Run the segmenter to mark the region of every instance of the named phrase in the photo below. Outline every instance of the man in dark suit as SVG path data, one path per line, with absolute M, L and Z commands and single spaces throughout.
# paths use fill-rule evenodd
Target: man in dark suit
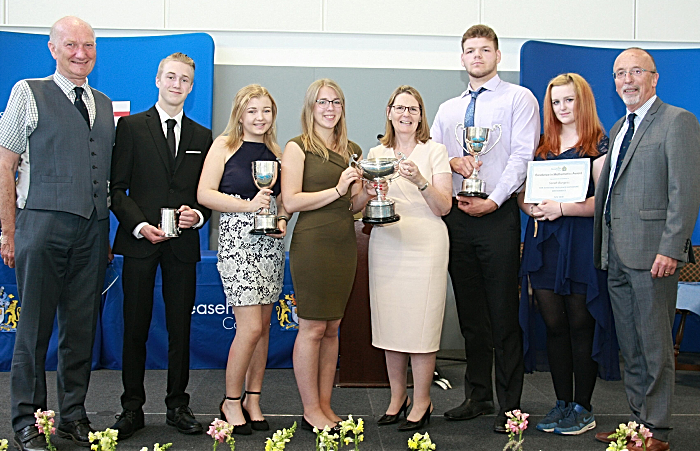
M 678 269 L 692 258 L 690 239 L 700 207 L 700 178 L 695 174 L 700 163 L 700 124 L 691 112 L 663 103 L 655 94 L 659 77 L 653 57 L 647 51 L 632 47 L 621 53 L 615 61 L 613 74 L 617 91 L 627 107 L 627 115 L 615 124 L 610 133 L 614 143 L 607 157 L 596 189 L 594 251 L 596 267 L 608 270 L 608 285 L 620 347 L 625 365 L 625 385 L 632 420 L 649 428 L 653 434 L 646 447 L 647 451 L 669 450 L 668 440 L 671 427 L 671 403 L 674 386 L 674 367 L 672 333 L 677 295 Z M 598 440 L 609 442 L 610 431 L 595 435 Z M 630 445 L 627 449 L 642 450 Z
M 162 60 L 158 69 L 156 82 L 159 92 L 157 105 L 145 112 L 121 118 L 117 126 L 111 173 L 112 201 L 111 208 L 119 222 L 113 248 L 114 253 L 124 255 L 123 279 L 124 303 L 124 330 L 122 376 L 124 391 L 121 397 L 123 410 L 113 428 L 119 431 L 119 439 L 129 438 L 136 430 L 144 427 L 143 405 L 145 401 L 144 379 L 146 356 L 146 344 L 152 313 L 156 270 L 160 264 L 162 276 L 162 291 L 165 304 L 166 325 L 169 337 L 167 391 L 165 401 L 167 408 L 167 424 L 186 434 L 201 433 L 202 429 L 189 408 L 189 396 L 186 392 L 189 376 L 189 355 L 191 313 L 195 302 L 196 264 L 200 259 L 199 229 L 212 213 L 197 203 L 196 192 L 203 163 L 212 141 L 211 131 L 185 116 L 182 108 L 193 86 L 194 60 L 181 53 L 175 53 Z M 174 208 L 179 210 L 180 237 L 168 238 L 160 227 L 161 208 Z
M 91 26 L 76 17 L 64 17 L 52 25 L 48 47 L 56 62 L 56 71 L 52 76 L 42 79 L 20 80 L 13 89 L 7 107 L 0 121 L 0 219 L 2 223 L 1 253 L 5 264 L 16 269 L 18 293 L 21 303 L 21 315 L 17 330 L 10 378 L 11 412 L 15 447 L 23 451 L 46 450 L 46 441 L 35 425 L 34 413 L 37 409 L 46 410 L 48 405 L 44 365 L 55 318 L 58 324 L 57 398 L 60 415 L 57 434 L 82 446 L 89 446 L 90 425 L 84 404 L 91 372 L 92 351 L 108 254 L 109 212 L 107 198 L 114 130 L 111 100 L 89 85 L 87 78 L 94 66 L 96 57 L 95 35 Z

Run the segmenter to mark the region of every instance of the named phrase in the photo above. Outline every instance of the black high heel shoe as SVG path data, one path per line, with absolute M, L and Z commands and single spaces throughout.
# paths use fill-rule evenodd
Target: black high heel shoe
M 400 426 L 398 427 L 398 431 L 412 431 L 416 430 L 421 429 L 425 426 L 425 424 L 430 422 L 430 418 L 432 411 L 432 402 L 420 420 L 416 422 L 407 420 Z
M 397 414 L 389 415 L 390 414 L 385 414 L 377 421 L 377 425 L 381 426 L 386 425 L 394 424 L 400 421 L 400 417 L 403 412 L 405 419 L 407 415 L 407 410 L 409 405 L 408 403 L 409 397 L 407 396 L 404 401 Z
M 251 424 L 246 420 L 245 424 L 239 425 L 233 425 L 233 429 L 232 433 L 239 435 L 251 435 L 252 431 Z M 240 401 L 242 397 L 231 397 L 225 396 L 220 405 L 220 411 L 221 419 L 229 423 L 223 410 L 223 406 L 226 400 L 236 401 Z
M 242 406 L 243 400 L 241 400 L 241 404 L 242 412 L 247 423 L 251 423 L 252 430 L 261 431 L 266 431 L 270 429 L 269 424 L 266 419 L 260 420 L 252 420 L 246 408 Z M 245 391 L 243 398 L 245 398 L 245 395 L 261 395 L 261 392 L 257 392 Z
M 309 423 L 304 416 L 302 416 L 301 427 L 302 429 L 307 430 L 313 432 L 314 426 Z M 332 435 L 336 433 L 340 434 L 340 427 L 337 423 L 334 427 L 330 428 L 330 430 L 329 434 Z

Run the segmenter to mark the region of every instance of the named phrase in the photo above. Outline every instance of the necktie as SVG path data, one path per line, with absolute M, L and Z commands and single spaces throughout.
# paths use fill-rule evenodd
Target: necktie
M 169 148 L 173 157 L 176 158 L 176 144 L 175 137 L 174 128 L 177 122 L 174 118 L 166 120 L 167 129 L 167 133 L 166 137 Z
M 74 103 L 75 106 L 81 114 L 85 120 L 90 129 L 90 123 L 89 114 L 86 106 L 82 99 L 82 95 L 85 90 L 81 87 L 75 87 L 74 89 L 76 96 Z
M 481 93 L 485 91 L 485 87 L 481 87 L 478 91 L 469 91 L 471 98 L 470 103 L 469 103 L 465 114 L 464 123 L 465 128 L 474 126 L 475 103 L 477 98 Z M 468 151 L 464 150 L 465 157 Z
M 634 118 L 635 120 L 636 114 L 631 112 L 628 116 L 628 127 L 621 144 L 617 159 L 612 183 L 609 191 L 604 213 L 606 225 L 610 227 L 611 219 L 610 208 L 611 204 L 612 190 L 616 182 L 621 167 L 635 131 Z
M 477 91 L 469 91 L 470 95 L 471 95 L 471 99 L 466 111 L 464 121 L 464 127 L 474 127 L 474 122 L 475 106 L 476 100 L 479 95 L 486 90 L 483 86 Z

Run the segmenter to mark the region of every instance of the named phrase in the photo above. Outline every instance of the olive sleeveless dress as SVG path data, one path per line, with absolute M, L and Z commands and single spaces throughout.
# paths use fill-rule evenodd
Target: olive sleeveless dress
M 300 212 L 293 233 L 289 251 L 290 269 L 294 287 L 298 317 L 309 320 L 336 320 L 342 318 L 353 285 L 357 263 L 357 250 L 351 203 L 351 193 L 349 189 L 344 196 L 316 210 Z M 341 174 L 349 165 L 344 158 L 335 152 L 329 151 L 328 161 L 306 150 L 299 136 L 290 140 L 301 148 L 305 155 L 302 192 L 315 192 L 334 188 L 337 184 Z M 350 150 L 357 155 L 361 155 L 362 151 L 357 144 L 350 142 Z

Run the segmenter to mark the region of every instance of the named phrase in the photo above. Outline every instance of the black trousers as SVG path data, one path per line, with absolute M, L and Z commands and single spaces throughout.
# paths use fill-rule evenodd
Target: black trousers
M 444 217 L 450 240 L 450 257 L 448 270 L 452 281 L 461 331 L 465 341 L 467 366 L 465 376 L 465 396 L 476 401 L 489 401 L 493 399 L 492 370 L 495 358 L 496 390 L 501 414 L 519 407 L 523 384 L 524 369 L 521 331 L 518 318 L 519 302 L 517 277 L 520 258 L 520 217 L 516 199 L 510 197 L 497 211 L 482 217 L 472 217 L 459 210 L 455 202 L 450 213 Z
M 61 424 L 86 418 L 84 403 L 91 374 L 92 352 L 107 262 L 109 219 L 98 220 L 94 211 L 89 219 L 65 212 L 18 209 L 16 219 L 16 275 L 21 308 L 20 320 L 17 328 L 10 380 L 12 426 L 15 431 L 35 423 L 34 412 L 38 409 L 47 410 L 47 391 L 45 375 L 45 361 L 55 318 L 58 326 L 57 401 Z
M 146 399 L 144 384 L 146 357 L 146 344 L 152 316 L 156 271 L 160 264 L 162 275 L 162 292 L 165 305 L 166 325 L 168 333 L 168 370 L 166 396 L 165 401 L 167 408 L 172 409 L 189 404 L 189 396 L 185 391 L 189 380 L 190 336 L 191 315 L 195 300 L 196 280 L 196 262 L 180 262 L 167 241 L 160 245 L 157 252 L 145 258 L 124 257 L 123 278 L 124 303 L 123 307 L 124 321 L 124 332 L 122 366 L 122 378 L 124 389 L 121 399 L 123 409 L 137 410 L 142 407 Z

